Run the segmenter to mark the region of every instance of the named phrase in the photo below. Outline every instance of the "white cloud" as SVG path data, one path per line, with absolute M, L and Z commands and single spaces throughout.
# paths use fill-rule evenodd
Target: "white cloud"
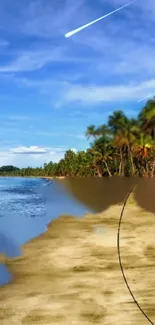
M 49 148 L 41 148 L 34 146 L 30 146 L 32 147 L 25 147 L 11 148 L 10 150 L 6 150 L 6 149 L 0 151 L 0 166 L 7 165 L 13 165 L 21 168 L 29 166 L 34 167 L 38 167 L 43 166 L 44 163 L 49 163 L 50 161 L 57 162 L 64 157 L 64 152 L 70 148 L 59 147 Z
M 53 99 L 52 106 L 56 108 L 61 108 L 68 103 L 77 102 L 92 105 L 95 103 L 108 102 L 131 101 L 138 101 L 139 98 L 146 96 L 151 93 L 155 93 L 155 80 L 154 78 L 142 81 L 141 82 L 131 81 L 119 83 L 117 80 L 109 85 L 106 85 L 106 82 L 101 82 L 97 84 L 91 84 L 87 83 L 83 84 L 79 82 L 70 82 L 54 81 L 46 80 L 30 81 L 26 79 L 22 79 L 18 78 L 20 79 L 16 79 L 16 82 L 20 82 L 26 87 L 35 88 L 39 90 L 43 94 Z M 39 132 L 38 135 L 49 136 L 58 136 L 61 134 L 58 132 L 48 132 Z M 81 134 L 72 134 L 60 132 L 64 135 L 72 136 L 70 137 L 82 138 Z M 51 89 L 54 90 L 51 96 Z M 55 98 L 53 95 L 54 92 Z M 74 111 L 72 114 L 74 115 Z
M 75 153 L 77 153 L 77 150 L 75 148 L 71 148 L 71 152 L 72 151 Z
M 51 48 L 50 50 L 46 51 L 34 51 L 22 53 L 19 53 L 16 59 L 12 62 L 5 66 L 0 66 L 0 72 L 13 73 L 11 72 L 29 71 L 38 70 L 40 69 L 49 63 L 63 60 L 63 51 L 62 47 L 61 50 L 58 48 Z
M 0 66 L 0 72 L 4 74 L 8 74 L 20 72 L 24 72 L 35 71 L 39 70 L 43 68 L 49 64 L 51 65 L 58 62 L 63 63 L 76 63 L 80 62 L 87 63 L 92 61 L 87 57 L 80 57 L 77 55 L 70 55 L 72 54 L 67 52 L 67 48 L 66 48 L 62 46 L 60 47 L 50 47 L 46 50 L 42 51 L 40 48 L 37 50 L 35 49 L 31 51 L 27 52 L 23 52 L 17 51 L 16 55 L 16 59 L 13 60 L 6 65 Z M 74 79 L 80 77 L 78 76 L 73 76 Z M 14 78 L 13 74 L 11 78 Z M 37 80 L 36 83 L 37 85 Z
M 22 146 L 24 147 L 11 148 L 10 151 L 11 152 L 17 154 L 34 154 L 32 155 L 37 154 L 43 154 L 47 153 L 47 149 L 46 148 L 42 148 L 35 146 L 26 147 Z
M 70 85 L 70 86 L 64 95 L 64 101 L 69 102 L 75 101 L 79 101 L 91 104 L 95 103 L 106 102 L 128 101 L 138 100 L 141 97 L 146 93 L 155 91 L 155 79 L 153 79 L 137 84 L 130 84 L 130 83 L 125 85 L 121 84 L 119 85 L 117 84 L 109 86 L 94 86 Z
M 9 165 L 13 165 L 22 168 L 30 166 L 31 167 L 39 167 L 43 166 L 44 163 L 49 163 L 50 161 L 55 162 L 57 162 L 64 157 L 65 152 L 71 148 L 67 147 L 40 147 L 34 146 L 26 147 L 22 146 L 24 147 L 11 148 L 7 150 L 8 149 L 1 149 L 0 154 L 0 166 Z M 76 152 L 78 151 L 74 148 L 70 149 Z

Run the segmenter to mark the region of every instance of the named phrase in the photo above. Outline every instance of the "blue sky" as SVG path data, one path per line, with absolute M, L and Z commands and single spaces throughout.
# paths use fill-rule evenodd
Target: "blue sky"
M 99 125 L 107 121 L 108 115 L 118 109 L 123 109 L 128 116 L 136 116 L 146 101 L 136 103 L 139 99 L 155 91 L 155 4 L 154 0 L 139 0 L 134 4 L 82 31 L 70 38 L 65 38 L 64 34 L 129 2 L 125 0 L 32 0 L 1 0 L 0 5 L 0 151 L 0 165 L 13 164 L 21 167 L 30 165 L 39 166 L 52 160 L 57 161 L 63 157 L 65 151 L 70 148 L 78 150 L 85 150 L 89 144 L 84 135 L 87 126 L 91 124 Z

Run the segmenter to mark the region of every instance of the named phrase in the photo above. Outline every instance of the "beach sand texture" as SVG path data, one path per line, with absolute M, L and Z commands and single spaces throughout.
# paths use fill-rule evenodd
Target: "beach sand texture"
M 73 325 L 86 324 L 118 325 L 139 324 L 145 325 L 149 323 L 133 301 L 124 282 L 119 264 L 117 250 L 117 232 L 119 216 L 121 211 L 121 205 L 116 205 L 97 215 L 87 215 L 81 219 L 69 216 L 61 216 L 50 224 L 46 233 L 26 244 L 23 248 L 23 256 L 10 260 L 1 255 L 1 261 L 5 262 L 14 277 L 12 283 L 0 288 L 0 325 L 7 325 Z M 137 301 L 154 324 L 155 322 L 155 237 L 154 233 L 155 225 L 155 219 L 153 214 L 144 211 L 129 200 L 123 218 L 121 232 L 121 255 L 125 274 L 131 289 Z M 96 231 L 94 226 L 98 227 Z

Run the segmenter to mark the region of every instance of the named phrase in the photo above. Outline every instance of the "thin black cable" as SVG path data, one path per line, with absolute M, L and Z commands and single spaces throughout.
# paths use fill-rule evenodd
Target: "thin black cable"
M 123 205 L 120 216 L 119 221 L 118 227 L 117 240 L 117 247 L 119 263 L 123 278 L 125 283 L 132 298 L 141 312 L 148 321 L 153 325 L 155 325 L 143 310 L 135 298 L 134 295 L 131 290 L 125 275 L 123 266 L 121 258 L 120 247 L 120 239 L 121 223 L 123 218 L 123 214 L 128 200 L 136 185 L 134 185 L 130 190 L 127 195 L 123 204 Z M 146 161 L 148 162 L 155 157 L 155 154 L 154 154 Z M 135 176 L 138 172 L 140 170 L 137 170 L 134 174 L 133 176 Z
M 135 187 L 135 184 L 130 190 L 127 195 L 123 204 L 123 205 L 120 216 L 119 221 L 118 227 L 117 240 L 117 247 L 118 253 L 119 263 L 121 270 L 124 281 L 127 287 L 132 298 L 141 312 L 148 321 L 153 325 L 155 325 L 143 310 L 135 298 L 134 295 L 131 290 L 125 275 L 123 266 L 121 258 L 120 247 L 120 238 L 121 224 L 123 216 L 124 211 L 128 200 Z

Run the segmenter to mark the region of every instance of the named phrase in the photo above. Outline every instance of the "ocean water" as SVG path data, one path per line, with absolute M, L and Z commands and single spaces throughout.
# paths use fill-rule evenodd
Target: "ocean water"
M 9 257 L 15 257 L 21 255 L 21 246 L 28 241 L 46 231 L 48 223 L 59 216 L 67 214 L 80 217 L 89 211 L 88 208 L 82 205 L 74 199 L 71 195 L 67 193 L 63 187 L 55 181 L 50 181 L 42 179 L 28 178 L 19 178 L 1 177 L 0 180 L 0 254 L 3 253 Z M 11 280 L 11 275 L 8 271 L 5 265 L 0 264 L 0 285 L 3 285 L 7 283 Z

